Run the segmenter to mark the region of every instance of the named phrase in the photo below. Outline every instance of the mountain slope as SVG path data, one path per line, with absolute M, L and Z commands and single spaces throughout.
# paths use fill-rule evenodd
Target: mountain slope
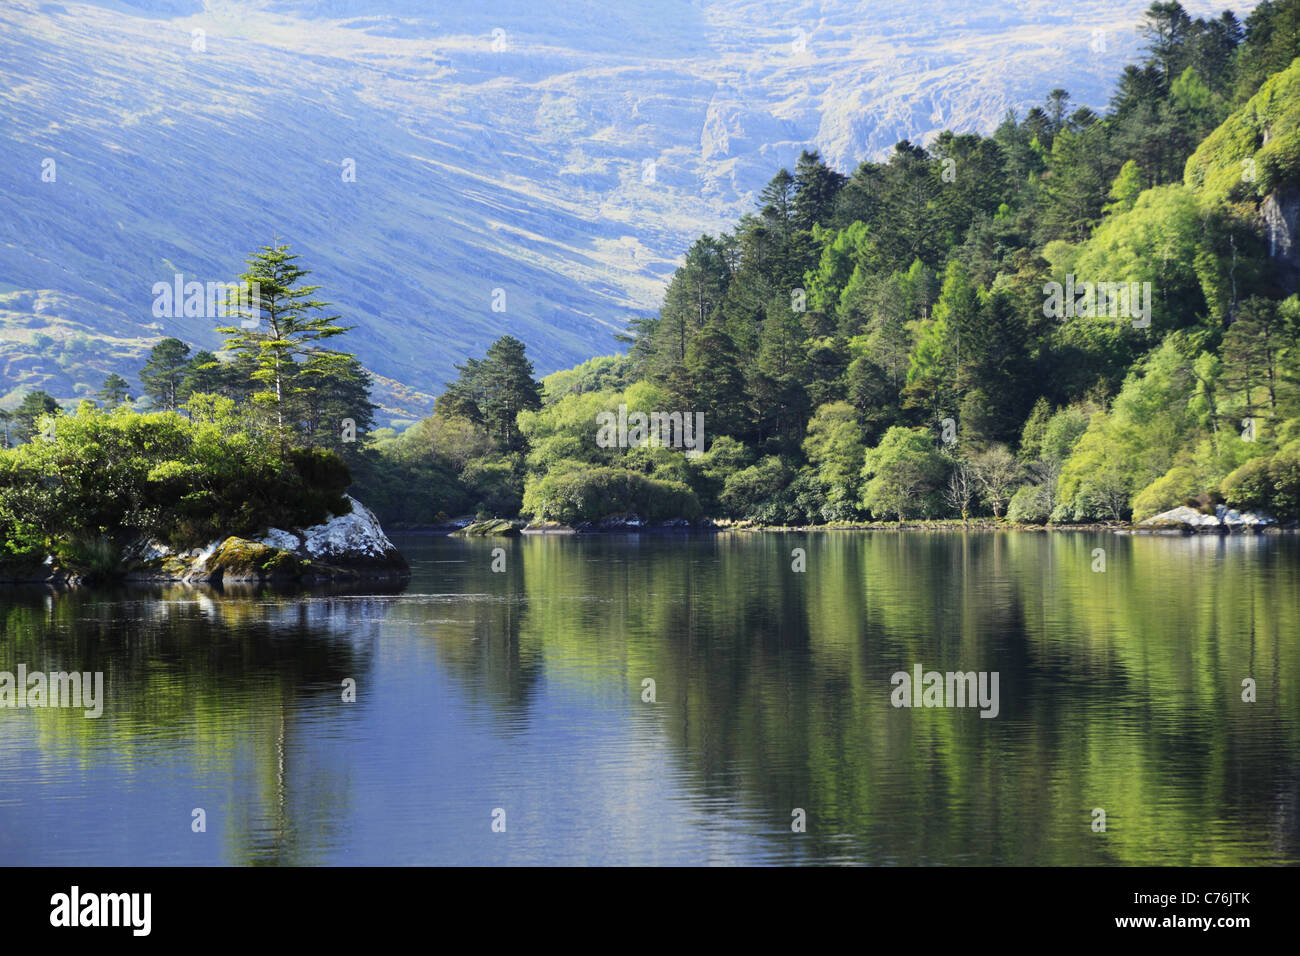
M 777 168 L 811 145 L 844 170 L 906 138 L 922 142 L 945 127 L 988 130 L 1009 107 L 1025 108 L 1054 86 L 1067 86 L 1079 105 L 1103 106 L 1111 80 L 1139 43 L 1133 28 L 1146 2 L 1030 2 L 867 4 L 741 0 L 610 4 L 583 0 L 549 9 L 521 0 L 460 3 L 432 14 L 420 0 L 150 0 L 83 4 L 12 0 L 0 9 L 0 374 L 8 405 L 27 387 L 45 387 L 64 400 L 92 393 L 109 369 L 133 374 L 148 343 L 166 334 L 209 348 L 219 343 L 211 319 L 155 317 L 152 310 L 155 282 L 226 280 L 241 270 L 243 255 L 277 236 L 294 247 L 354 331 L 346 341 L 382 379 L 378 393 L 391 418 L 424 412 L 456 363 L 507 331 L 525 342 L 542 373 L 612 349 L 629 317 L 653 310 L 681 252 L 696 235 L 734 221 Z

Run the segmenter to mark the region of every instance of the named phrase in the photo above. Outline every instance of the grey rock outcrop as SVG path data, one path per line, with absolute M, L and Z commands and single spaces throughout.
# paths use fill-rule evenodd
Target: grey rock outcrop
M 157 541 L 143 541 L 128 549 L 124 557 L 128 580 L 216 584 L 241 582 L 292 581 L 307 583 L 365 580 L 396 580 L 409 576 L 408 564 L 386 535 L 372 511 L 349 496 L 351 510 L 312 527 L 290 530 L 271 528 L 258 540 L 230 536 L 211 542 L 206 547 L 178 552 Z
M 1158 529 L 1180 529 L 1192 532 L 1220 532 L 1261 531 L 1277 525 L 1277 520 L 1268 514 L 1248 511 L 1242 512 L 1221 504 L 1216 506 L 1214 515 L 1186 506 L 1181 506 L 1151 517 L 1139 523 L 1139 527 Z

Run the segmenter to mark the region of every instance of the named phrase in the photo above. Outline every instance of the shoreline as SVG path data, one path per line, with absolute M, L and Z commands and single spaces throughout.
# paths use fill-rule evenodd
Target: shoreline
M 609 524 L 572 526 L 552 524 L 533 526 L 516 519 L 498 519 L 490 523 L 494 530 L 467 532 L 466 526 L 421 526 L 394 530 L 394 534 L 482 538 L 534 536 L 694 535 L 783 533 L 796 534 L 869 532 L 874 533 L 1106 533 L 1127 536 L 1245 538 L 1300 535 L 1300 523 L 1263 527 L 1137 525 L 1123 522 L 1045 525 L 1000 522 L 988 519 L 897 522 L 858 522 L 817 525 L 768 525 L 726 521 Z M 132 568 L 119 571 L 83 571 L 48 565 L 27 569 L 0 567 L 0 590 L 36 587 L 66 590 L 79 588 L 180 586 L 197 590 L 235 591 L 268 587 L 283 591 L 331 588 L 399 587 L 411 578 L 410 567 L 378 564 L 344 567 L 306 563 L 294 573 L 280 574 L 259 570 L 249 574 L 185 575 Z
M 679 521 L 662 523 L 632 522 L 603 522 L 594 524 L 564 525 L 550 523 L 535 525 L 520 519 L 497 519 L 465 525 L 414 526 L 394 529 L 394 533 L 441 535 L 470 538 L 479 537 L 568 536 L 630 534 L 809 533 L 836 532 L 1003 532 L 1052 533 L 1108 532 L 1114 534 L 1152 536 L 1231 536 L 1290 535 L 1300 533 L 1300 522 L 1284 526 L 1251 527 L 1197 526 L 1168 524 L 1146 525 L 1127 522 L 1097 522 L 1074 524 L 1030 524 L 979 518 L 963 522 L 959 518 L 895 522 L 890 521 L 842 522 L 814 525 L 772 525 L 722 519 L 693 522 Z M 492 525 L 491 529 L 478 529 L 475 525 Z

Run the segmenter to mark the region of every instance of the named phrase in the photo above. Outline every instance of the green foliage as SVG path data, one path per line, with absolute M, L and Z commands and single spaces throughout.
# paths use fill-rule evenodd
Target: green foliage
M 1043 484 L 1032 484 L 1023 486 L 1016 490 L 1008 506 L 1007 517 L 1009 521 L 1027 524 L 1042 524 L 1048 522 L 1053 509 L 1051 495 Z
M 1143 189 L 1140 169 L 1135 161 L 1129 160 L 1124 163 L 1108 194 L 1112 202 L 1103 210 L 1108 214 L 1127 212 L 1132 209 Z
M 196 547 L 223 535 L 249 535 L 269 528 L 313 525 L 348 510 L 344 494 L 352 478 L 344 461 L 321 449 L 291 449 L 283 459 L 268 440 L 249 433 L 231 400 L 212 397 L 192 405 L 193 420 L 175 412 L 137 414 L 124 407 L 105 412 L 84 401 L 74 415 L 56 418 L 53 440 L 41 439 L 0 453 L 0 531 L 11 552 L 31 551 L 37 544 L 66 560 L 101 569 L 128 543 L 153 537 L 177 548 Z
M 1205 486 L 1196 468 L 1180 464 L 1171 467 L 1169 471 L 1149 484 L 1135 495 L 1132 502 L 1132 520 L 1138 522 L 1179 506 L 1185 500 L 1198 494 Z
M 1300 442 L 1292 442 L 1273 455 L 1251 459 L 1228 475 L 1222 483 L 1221 491 L 1227 504 L 1234 508 L 1263 510 L 1282 520 L 1300 518 Z
M 803 447 L 820 485 L 825 504 L 821 515 L 828 521 L 846 520 L 856 516 L 862 466 L 865 450 L 855 410 L 849 403 L 839 402 L 820 406 L 810 421 Z
M 528 483 L 523 498 L 522 512 L 540 521 L 552 521 L 570 524 L 593 522 L 609 517 L 634 515 L 646 521 L 660 521 L 676 518 L 694 519 L 700 515 L 699 503 L 693 492 L 682 483 L 657 480 L 627 469 L 601 466 L 553 471 Z
M 30 441 L 44 422 L 48 421 L 49 416 L 56 416 L 62 413 L 62 408 L 54 398 L 42 390 L 35 390 L 26 394 L 20 404 L 7 417 L 5 423 L 5 447 L 9 447 Z
M 862 506 L 879 519 L 893 515 L 901 522 L 905 517 L 931 516 L 941 512 L 939 490 L 947 476 L 947 463 L 935 448 L 931 434 L 925 428 L 908 428 L 896 426 L 888 430 L 879 445 L 866 451 L 862 475 L 864 482 Z
M 726 516 L 763 521 L 767 519 L 769 509 L 791 482 L 794 473 L 779 456 L 770 455 L 753 464 L 726 477 L 720 503 Z
M 1236 100 L 1241 101 L 1249 100 L 1269 77 L 1286 69 L 1300 53 L 1300 2 L 1296 0 L 1264 0 L 1255 7 L 1244 25 L 1249 42 L 1242 45 L 1236 67 Z
M 250 377 L 262 387 L 251 396 L 254 403 L 268 413 L 279 435 L 282 449 L 290 441 L 289 426 L 299 416 L 301 399 L 311 394 L 318 379 L 342 369 L 352 357 L 322 344 L 350 329 L 337 324 L 339 317 L 325 314 L 328 304 L 313 297 L 320 287 L 301 283 L 311 273 L 295 263 L 300 257 L 290 253 L 287 245 L 264 246 L 247 258 L 248 269 L 238 279 L 260 290 L 256 301 L 234 311 L 242 324 L 217 329 L 226 337 L 225 350 L 236 355 L 247 355 L 254 365 Z
M 1293 189 L 1300 185 L 1300 62 L 1289 62 L 1285 69 L 1268 79 L 1254 96 L 1207 137 L 1187 160 L 1183 181 L 1206 203 L 1236 202 L 1263 197 L 1278 189 Z
M 489 434 L 505 452 L 516 452 L 526 450 L 526 440 L 516 426 L 519 413 L 539 409 L 542 405 L 542 385 L 533 378 L 533 365 L 526 359 L 524 344 L 508 335 L 495 340 L 483 360 L 468 359 L 465 364 L 456 366 L 461 375 L 438 400 L 438 408 L 449 414 L 457 415 L 483 425 Z
M 145 389 L 145 394 L 155 408 L 173 412 L 187 399 L 182 387 L 188 367 L 190 347 L 179 339 L 169 337 L 161 340 L 153 347 L 145 364 L 140 373 L 140 377 Z
M 631 365 L 629 358 L 621 355 L 594 357 L 570 369 L 558 371 L 542 379 L 544 402 L 548 404 L 557 401 L 566 395 L 623 389 L 632 383 L 629 377 Z
M 1120 520 L 1129 510 L 1129 498 L 1167 472 L 1193 432 L 1196 424 L 1190 405 L 1195 383 L 1187 338 L 1175 334 L 1166 339 L 1140 369 L 1129 376 L 1109 413 L 1095 414 L 1064 467 L 1059 480 L 1059 499 L 1072 520 Z
M 112 373 L 105 378 L 102 388 L 94 396 L 104 403 L 105 407 L 110 409 L 129 402 L 133 399 L 129 392 L 129 384 L 123 377 L 116 373 Z

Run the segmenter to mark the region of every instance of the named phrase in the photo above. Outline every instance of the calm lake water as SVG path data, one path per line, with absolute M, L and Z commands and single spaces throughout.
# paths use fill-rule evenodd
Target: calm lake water
M 221 593 L 172 588 L 66 593 L 0 590 L 0 671 L 103 671 L 106 702 L 98 720 L 69 709 L 0 709 L 0 864 L 714 864 L 721 863 L 1016 864 L 1275 864 L 1300 862 L 1300 542 L 1294 538 L 1130 537 L 1082 533 L 833 533 L 814 534 L 488 539 L 395 535 L 415 574 L 401 594 Z M 894 708 L 891 674 L 923 670 L 998 672 L 999 715 L 985 720 L 976 708 Z M 806 572 L 792 571 L 792 548 L 806 549 Z M 206 811 L 206 832 L 192 831 L 193 809 Z M 1243 702 L 1243 679 L 1255 680 L 1257 701 Z M 493 572 L 493 548 L 505 549 L 505 572 Z M 356 680 L 356 702 L 342 700 L 346 678 Z M 795 809 L 806 813 L 806 832 L 792 832 Z M 642 701 L 644 679 L 654 680 L 655 702 Z M 1094 809 L 1105 810 L 1105 832 L 1094 832 Z M 504 810 L 505 832 L 492 831 L 495 810 Z

